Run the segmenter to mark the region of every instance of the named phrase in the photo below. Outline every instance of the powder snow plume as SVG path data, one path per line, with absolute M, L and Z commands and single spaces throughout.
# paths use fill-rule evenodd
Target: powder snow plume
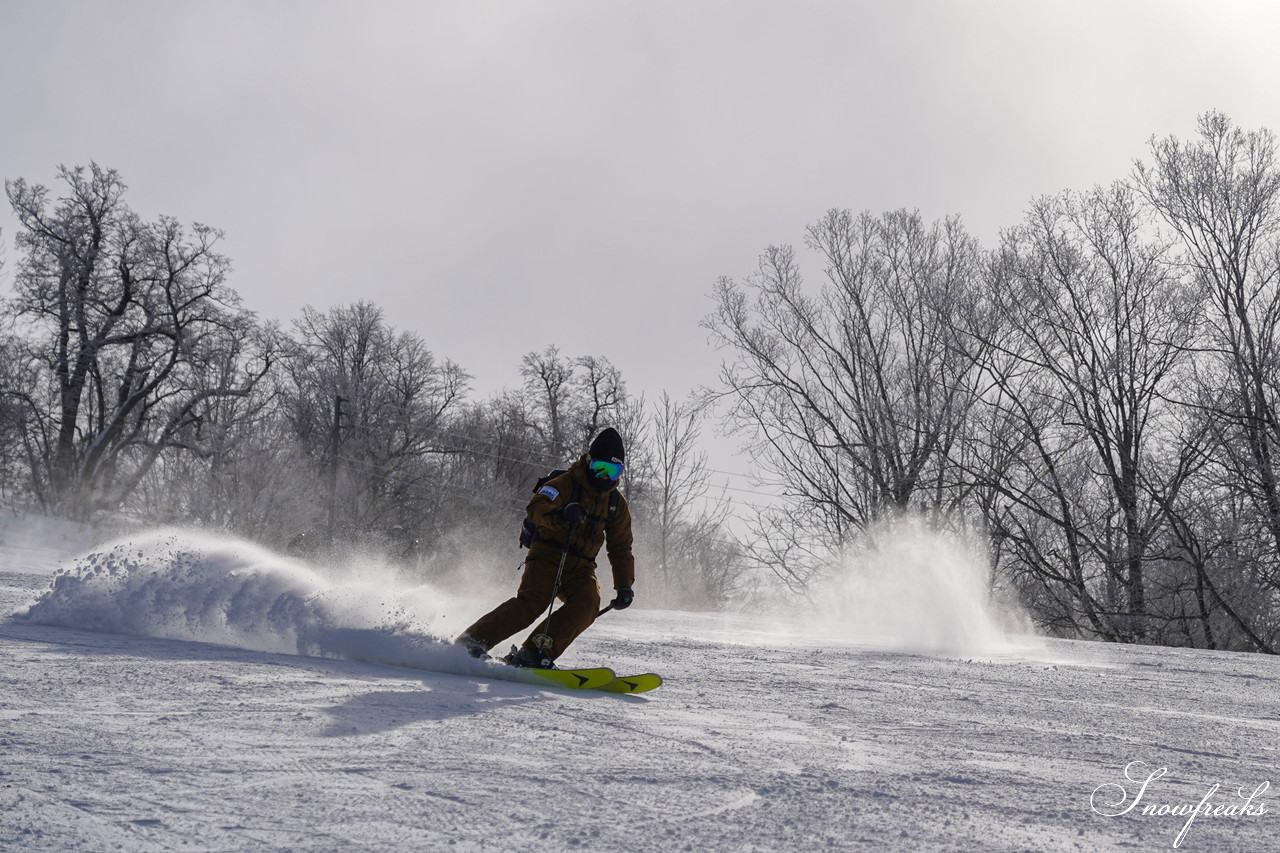
M 173 528 L 127 537 L 88 553 L 54 576 L 50 588 L 28 607 L 15 613 L 13 618 L 31 623 L 102 632 L 213 643 L 260 651 L 333 657 L 459 673 L 477 673 L 482 666 L 446 641 L 438 622 L 457 605 L 429 587 L 399 588 L 387 577 L 378 582 L 336 583 L 305 564 L 240 540 Z
M 996 605 L 990 594 L 988 554 L 979 542 L 937 529 L 919 517 L 899 516 L 868 528 L 866 546 L 846 558 L 839 572 L 815 596 L 819 618 L 828 623 L 825 627 L 908 651 L 949 654 L 998 653 L 1011 651 L 1034 640 L 1020 636 L 1016 644 L 1009 634 L 1031 630 L 1028 620 L 1013 609 Z

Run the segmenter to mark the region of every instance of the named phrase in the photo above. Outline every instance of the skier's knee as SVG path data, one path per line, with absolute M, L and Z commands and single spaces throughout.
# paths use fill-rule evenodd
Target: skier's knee
M 567 612 L 571 613 L 577 618 L 589 624 L 593 621 L 600 607 L 600 597 L 596 596 L 581 596 L 568 600 L 564 605 Z

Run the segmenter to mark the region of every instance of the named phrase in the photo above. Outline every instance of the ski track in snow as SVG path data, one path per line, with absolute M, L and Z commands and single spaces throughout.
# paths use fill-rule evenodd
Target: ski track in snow
M 1280 662 L 1269 656 L 1002 637 L 962 650 L 913 653 L 883 636 L 873 641 L 833 622 L 638 610 L 608 614 L 574 645 L 568 663 L 663 673 L 666 685 L 644 696 L 617 696 L 495 680 L 496 670 L 438 642 L 494 602 L 451 597 L 431 588 L 326 579 L 309 567 L 243 544 L 165 530 L 97 550 L 50 579 L 52 557 L 0 548 L 0 614 L 19 612 L 0 624 L 0 850 L 457 850 L 462 851 L 1169 850 L 1186 818 L 1135 814 L 1107 818 L 1090 810 L 1090 795 L 1135 760 L 1170 771 L 1150 788 L 1151 802 L 1195 805 L 1215 782 L 1224 788 L 1215 803 L 1276 777 L 1280 736 Z M 1231 851 L 1279 850 L 1275 790 L 1264 795 L 1265 816 L 1197 819 L 1180 850 Z

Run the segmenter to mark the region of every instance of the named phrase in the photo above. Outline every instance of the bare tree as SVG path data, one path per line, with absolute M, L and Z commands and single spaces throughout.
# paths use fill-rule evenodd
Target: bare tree
M 762 256 L 757 273 L 743 285 L 722 278 L 714 288 L 718 309 L 705 323 L 716 341 L 733 355 L 721 371 L 731 430 L 747 439 L 749 449 L 791 503 L 760 520 L 759 557 L 793 588 L 803 589 L 810 574 L 841 549 L 855 542 L 866 525 L 880 516 L 913 507 L 942 513 L 960 506 L 965 495 L 949 457 L 977 395 L 973 364 L 953 357 L 957 349 L 948 315 L 969 299 L 977 284 L 979 248 L 955 218 L 927 226 L 916 212 L 898 211 L 879 217 L 834 210 L 808 229 L 808 245 L 826 260 L 828 283 L 816 296 L 806 294 L 793 249 L 773 246 Z
M 523 357 L 521 371 L 526 387 L 540 413 L 548 451 L 554 458 L 563 459 L 568 448 L 567 431 L 570 385 L 575 365 L 570 359 L 562 356 L 556 346 L 548 346 L 543 352 L 529 352 Z
M 98 509 L 119 506 L 165 450 L 198 450 L 198 423 L 217 398 L 248 396 L 270 368 L 274 351 L 250 346 L 255 328 L 252 316 L 238 308 L 238 296 L 225 284 L 230 262 L 215 250 L 222 233 L 198 223 L 189 231 L 167 216 L 149 224 L 132 212 L 122 200 L 126 187 L 116 172 L 93 164 L 90 168 L 58 169 L 66 195 L 52 202 L 47 188 L 20 180 L 5 182 L 8 197 L 21 228 L 17 244 L 22 255 L 10 308 L 31 327 L 50 399 L 44 409 L 54 413 L 47 425 L 44 485 L 48 504 L 79 517 Z
M 530 352 L 522 358 L 521 372 L 531 418 L 530 425 L 541 433 L 546 455 L 563 462 L 583 448 L 604 426 L 617 425 L 629 401 L 625 384 L 619 370 L 606 358 L 600 356 L 566 357 L 553 345 L 540 352 Z
M 998 495 L 988 515 L 997 538 L 1011 551 L 1043 613 L 1066 629 L 1083 626 L 1108 639 L 1146 640 L 1150 632 L 1146 567 L 1159 558 L 1167 507 L 1174 505 L 1202 455 L 1196 432 L 1186 430 L 1167 397 L 1189 375 L 1190 354 L 1197 332 L 1198 295 L 1177 274 L 1164 244 L 1143 239 L 1144 214 L 1132 189 L 1120 183 L 1081 195 L 1070 193 L 1036 202 L 1023 225 L 1008 232 L 994 269 L 986 311 L 1002 319 L 973 326 L 983 369 L 993 385 L 985 398 L 993 410 L 986 439 L 999 450 L 986 456 L 999 464 L 973 474 Z
M 1276 141 L 1271 131 L 1242 132 L 1220 113 L 1210 113 L 1200 118 L 1200 139 L 1185 144 L 1174 138 L 1151 142 L 1153 165 L 1137 164 L 1137 182 L 1155 208 L 1178 233 L 1212 306 L 1209 328 L 1227 386 L 1217 396 L 1213 410 L 1230 434 L 1224 435 L 1226 449 L 1239 445 L 1245 456 L 1233 458 L 1229 464 L 1249 469 L 1244 480 L 1279 549 L 1280 545 L 1280 481 L 1277 477 L 1276 458 L 1280 440 L 1280 417 L 1277 413 L 1276 377 L 1280 364 L 1280 298 L 1277 238 L 1280 233 L 1280 172 L 1276 164 Z
M 1185 263 L 1204 292 L 1207 339 L 1197 381 L 1181 398 L 1204 414 L 1212 438 L 1215 485 L 1206 490 L 1205 496 L 1226 506 L 1237 506 L 1231 495 L 1242 496 L 1249 511 L 1218 528 L 1227 540 L 1201 550 L 1219 554 L 1233 553 L 1230 541 L 1253 534 L 1267 539 L 1271 547 L 1247 562 L 1253 580 L 1236 584 L 1237 596 L 1231 603 L 1219 596 L 1222 605 L 1236 615 L 1247 612 L 1246 600 L 1271 602 L 1258 612 L 1254 624 L 1242 616 L 1234 621 L 1257 648 L 1274 649 L 1276 628 L 1280 625 L 1280 384 L 1280 178 L 1275 135 L 1267 129 L 1245 132 L 1220 113 L 1211 112 L 1199 117 L 1197 138 L 1184 142 L 1172 137 L 1150 141 L 1151 164 L 1136 163 L 1136 182 L 1148 201 L 1180 238 Z
M 574 362 L 574 376 L 571 382 L 575 409 L 576 440 L 585 445 L 606 426 L 618 420 L 621 408 L 628 398 L 626 387 L 619 370 L 606 358 L 598 356 L 582 356 Z
M 42 462 L 50 457 L 49 437 L 53 432 L 49 424 L 50 416 L 42 402 L 41 366 L 27 342 L 7 328 L 10 322 L 0 328 L 0 501 L 12 501 L 20 498 L 42 500 L 47 496 L 47 466 Z
M 665 391 L 654 405 L 653 422 L 654 426 L 652 455 L 655 463 L 655 485 L 654 527 L 657 532 L 657 561 L 664 583 L 670 588 L 672 580 L 673 541 L 677 523 L 695 510 L 695 503 L 706 496 L 706 453 L 698 451 L 696 442 L 700 432 L 700 411 L 696 405 L 673 401 Z
M 309 463 L 303 448 L 295 440 L 281 405 L 283 377 L 277 369 L 250 396 L 218 398 L 207 410 L 198 425 L 201 453 L 166 451 L 140 484 L 134 506 L 148 518 L 163 522 L 194 523 L 213 528 L 229 530 L 280 547 L 299 531 L 307 529 L 324 508 L 324 479 Z M 261 334 L 274 338 L 280 337 L 275 327 L 263 327 Z
M 307 306 L 295 323 L 294 345 L 285 366 L 288 378 L 284 399 L 293 432 L 316 466 L 336 465 L 341 474 L 340 494 L 336 497 L 346 530 L 360 532 L 421 526 L 432 513 L 422 502 L 436 495 L 429 486 L 439 481 L 439 454 L 449 452 L 449 441 L 440 434 L 462 402 L 469 377 L 451 361 L 438 361 L 418 335 L 393 329 L 385 320 L 382 310 L 368 301 L 322 311 Z M 335 411 L 342 416 L 336 426 L 337 444 L 333 443 Z
M 739 585 L 742 554 L 724 528 L 729 511 L 728 502 L 710 492 L 708 460 L 700 441 L 706 409 L 696 401 L 676 401 L 666 391 L 652 405 L 644 438 L 634 449 L 628 471 L 628 493 L 637 527 L 637 550 L 646 566 L 652 566 L 651 593 L 656 601 L 675 607 L 704 607 L 725 604 Z

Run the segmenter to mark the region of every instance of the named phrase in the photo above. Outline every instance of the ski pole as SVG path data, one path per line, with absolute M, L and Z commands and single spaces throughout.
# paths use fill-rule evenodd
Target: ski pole
M 564 550 L 561 555 L 553 588 L 553 592 L 548 608 L 548 614 L 543 624 L 543 631 L 532 638 L 532 642 L 534 646 L 545 653 L 550 651 L 553 641 L 549 634 L 551 616 L 555 601 L 557 597 L 564 567 L 568 556 L 573 534 L 577 526 L 576 522 L 569 527 Z
M 600 610 L 597 614 L 597 619 L 601 616 L 614 609 L 614 605 L 612 603 Z

